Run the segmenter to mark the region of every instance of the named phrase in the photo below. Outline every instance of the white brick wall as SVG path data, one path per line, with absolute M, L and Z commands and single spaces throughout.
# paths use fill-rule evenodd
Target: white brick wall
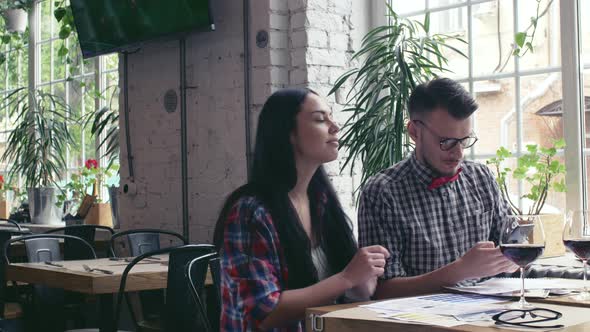
M 244 103 L 244 72 L 242 2 L 233 0 L 212 1 L 217 31 L 206 33 L 196 33 L 187 40 L 187 69 L 188 85 L 195 87 L 187 93 L 188 118 L 189 206 L 191 242 L 207 242 L 211 240 L 213 227 L 223 199 L 229 192 L 246 181 Z M 310 87 L 325 96 L 338 76 L 348 69 L 352 42 L 356 36 L 351 20 L 354 6 L 360 6 L 350 0 L 255 0 L 251 2 L 251 89 L 252 144 L 255 137 L 256 119 L 265 100 L 276 89 L 289 86 Z M 167 89 L 179 90 L 178 43 L 172 41 L 147 45 L 138 54 L 130 55 L 129 78 L 130 128 L 138 193 L 134 196 L 122 196 L 120 201 L 122 225 L 124 229 L 144 227 L 163 228 L 182 231 L 181 192 L 180 110 L 169 114 L 162 109 L 162 97 Z M 339 160 L 326 165 L 336 189 L 351 218 L 356 219 L 352 192 L 355 184 L 348 171 L 339 174 L 343 156 Z M 270 42 L 266 48 L 256 48 L 255 37 L 259 30 L 267 30 Z M 340 113 L 342 98 L 326 97 L 333 107 L 340 123 L 346 120 Z M 125 145 L 122 139 L 121 183 L 128 182 Z

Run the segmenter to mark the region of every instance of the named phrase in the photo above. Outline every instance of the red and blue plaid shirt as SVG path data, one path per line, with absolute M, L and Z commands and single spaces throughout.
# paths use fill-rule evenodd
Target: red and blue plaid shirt
M 258 199 L 251 197 L 243 197 L 234 204 L 225 224 L 224 235 L 224 243 L 221 252 L 221 277 L 222 305 L 220 330 L 225 331 L 252 331 L 259 330 L 259 325 L 274 308 L 278 304 L 280 295 L 288 278 L 287 266 L 280 244 L 279 238 L 269 213 Z M 278 329 L 273 329 L 270 331 L 303 331 L 303 322 L 296 322 L 290 326 Z

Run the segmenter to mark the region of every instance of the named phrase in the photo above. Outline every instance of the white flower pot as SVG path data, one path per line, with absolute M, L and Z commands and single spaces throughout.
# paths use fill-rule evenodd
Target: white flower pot
M 9 9 L 4 11 L 2 15 L 4 17 L 6 30 L 10 32 L 16 32 L 23 33 L 26 29 L 27 25 L 28 15 L 26 11 L 22 9 Z

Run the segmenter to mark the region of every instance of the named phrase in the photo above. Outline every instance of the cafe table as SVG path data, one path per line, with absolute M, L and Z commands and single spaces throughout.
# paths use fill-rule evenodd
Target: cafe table
M 128 263 L 123 260 L 114 260 L 107 258 L 99 259 L 52 262 L 62 266 L 49 265 L 44 262 L 38 263 L 13 263 L 6 266 L 6 280 L 23 282 L 67 290 L 86 294 L 99 296 L 101 331 L 106 331 L 110 329 L 109 323 L 113 322 L 113 295 L 118 293 L 122 274 Z M 160 289 L 167 288 L 168 255 L 155 256 L 161 259 L 150 259 L 142 261 L 133 267 L 127 277 L 126 292 Z M 112 275 L 98 271 L 86 272 L 83 265 L 90 267 L 112 271 Z M 205 283 L 207 285 L 213 285 L 211 276 L 208 271 Z
M 376 313 L 364 308 L 360 308 L 359 305 L 373 303 L 371 302 L 334 305 L 306 309 L 306 332 L 350 332 L 354 331 L 387 332 L 401 331 L 408 332 L 419 332 L 458 331 L 481 332 L 518 331 L 543 331 L 543 329 L 520 328 L 522 329 L 503 328 L 491 322 L 487 323 L 465 324 L 452 327 L 446 327 L 431 325 L 420 325 L 382 318 Z M 566 326 L 558 331 L 577 332 L 590 331 L 590 302 L 579 302 L 571 299 L 568 295 L 540 300 L 528 301 L 540 307 L 547 308 L 561 312 L 567 321 L 558 323 Z M 550 324 L 556 324 L 554 320 Z

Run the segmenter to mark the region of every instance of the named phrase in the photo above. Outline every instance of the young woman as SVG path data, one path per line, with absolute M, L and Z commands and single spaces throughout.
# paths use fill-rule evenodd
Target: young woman
M 338 157 L 338 128 L 327 105 L 314 91 L 302 89 L 286 89 L 274 93 L 266 102 L 259 117 L 251 181 L 230 195 L 223 208 L 216 226 L 214 240 L 221 252 L 222 282 L 222 296 L 221 331 L 271 330 L 276 331 L 302 331 L 305 308 L 330 304 L 344 296 L 360 299 L 368 299 L 375 289 L 377 277 L 383 274 L 385 261 L 389 254 L 382 246 L 375 246 L 357 249 L 351 228 L 322 165 Z

